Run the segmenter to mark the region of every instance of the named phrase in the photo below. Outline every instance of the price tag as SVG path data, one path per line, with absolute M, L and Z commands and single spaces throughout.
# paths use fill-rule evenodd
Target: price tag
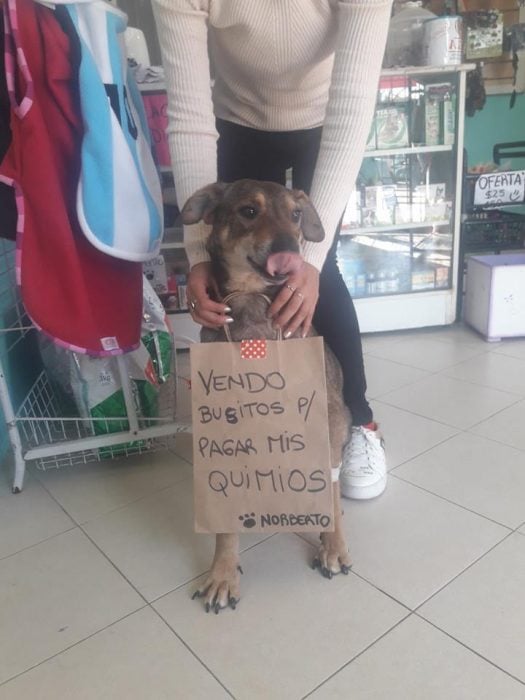
M 480 175 L 476 181 L 474 197 L 474 205 L 489 208 L 501 205 L 522 204 L 525 200 L 525 170 L 490 173 Z

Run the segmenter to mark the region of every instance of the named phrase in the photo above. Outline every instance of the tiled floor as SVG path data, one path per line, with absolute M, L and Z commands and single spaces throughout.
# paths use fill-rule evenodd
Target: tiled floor
M 308 567 L 314 548 L 312 537 L 246 535 L 242 543 L 243 596 L 237 610 L 207 615 L 190 596 L 211 561 L 212 540 L 192 532 L 191 443 L 182 435 L 175 451 L 122 461 L 46 472 L 31 471 L 22 495 L 10 495 L 6 474 L 0 484 L 0 700 L 180 700 L 232 698 L 243 700 L 345 699 L 352 700 L 512 700 L 525 697 L 525 340 L 488 344 L 462 326 L 451 328 L 364 337 L 370 397 L 386 437 L 390 474 L 386 493 L 370 503 L 345 501 L 345 524 L 354 564 L 351 574 L 326 581 Z

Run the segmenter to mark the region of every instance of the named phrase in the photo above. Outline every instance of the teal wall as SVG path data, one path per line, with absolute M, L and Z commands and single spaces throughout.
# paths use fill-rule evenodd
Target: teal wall
M 483 110 L 476 112 L 474 116 L 465 118 L 465 145 L 468 155 L 468 166 L 479 163 L 492 162 L 492 148 L 495 143 L 521 140 L 525 142 L 525 94 L 518 94 L 514 108 L 509 110 L 510 95 L 500 95 L 488 96 Z M 515 162 L 515 167 L 525 168 L 525 158 Z

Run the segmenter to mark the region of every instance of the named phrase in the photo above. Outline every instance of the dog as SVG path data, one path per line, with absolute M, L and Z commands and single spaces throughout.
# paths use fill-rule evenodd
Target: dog
M 226 299 L 233 319 L 227 330 L 202 328 L 201 342 L 238 341 L 247 338 L 275 338 L 275 330 L 268 315 L 268 299 L 272 300 L 286 283 L 289 275 L 298 270 L 303 263 L 300 253 L 301 237 L 308 241 L 318 242 L 324 238 L 324 231 L 316 211 L 304 192 L 288 189 L 275 183 L 250 180 L 240 180 L 230 184 L 215 183 L 202 188 L 189 198 L 181 211 L 184 224 L 194 224 L 202 220 L 212 226 L 207 245 L 220 302 Z M 235 609 L 240 597 L 240 572 L 237 534 L 217 534 L 215 554 L 209 575 L 193 597 L 203 597 L 207 613 L 211 608 L 217 613 L 228 606 Z M 325 358 L 328 399 L 329 432 L 332 468 L 341 464 L 343 447 L 349 435 L 350 416 L 342 397 L 342 372 L 334 355 L 325 343 Z M 334 482 L 334 531 L 320 533 L 321 545 L 313 564 L 327 579 L 340 572 L 347 574 L 350 567 L 350 558 L 343 534 L 339 484 Z

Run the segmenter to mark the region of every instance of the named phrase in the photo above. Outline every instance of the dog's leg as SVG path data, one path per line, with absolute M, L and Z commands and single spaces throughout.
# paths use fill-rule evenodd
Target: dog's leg
M 324 577 L 331 579 L 333 575 L 339 573 L 348 574 L 351 566 L 351 561 L 343 532 L 339 482 L 333 483 L 334 493 L 334 532 L 321 532 L 321 545 L 319 549 L 317 557 L 313 563 L 313 568 L 318 568 Z
M 234 610 L 240 596 L 240 575 L 242 571 L 239 564 L 239 538 L 237 534 L 217 534 L 215 553 L 211 569 L 203 585 L 194 593 L 193 597 L 204 597 L 205 608 L 207 613 L 211 608 L 217 613 L 228 605 Z

